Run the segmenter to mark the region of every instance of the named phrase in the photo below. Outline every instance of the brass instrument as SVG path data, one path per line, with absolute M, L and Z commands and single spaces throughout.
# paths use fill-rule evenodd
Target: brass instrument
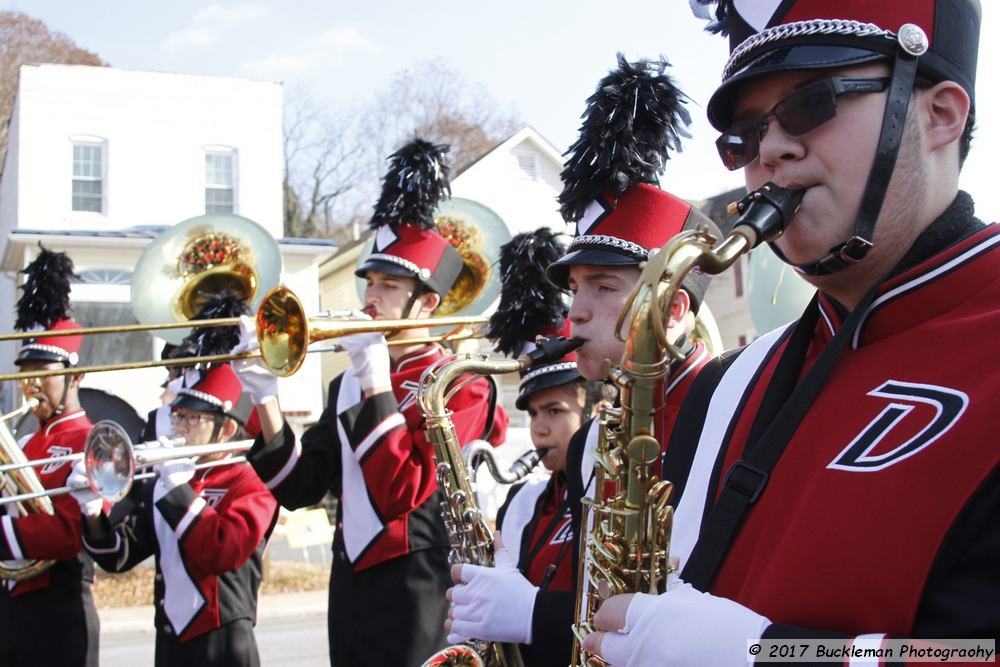
M 540 463 L 542 455 L 538 450 L 532 449 L 516 459 L 507 471 L 500 470 L 495 454 L 494 447 L 491 443 L 483 440 L 476 440 L 467 444 L 462 450 L 462 457 L 471 478 L 481 464 L 485 463 L 491 475 L 496 482 L 506 485 L 514 484 L 525 477 L 529 473 Z
M 491 532 L 477 506 L 457 435 L 447 405 L 451 397 L 464 386 L 481 376 L 522 371 L 538 364 L 553 363 L 580 346 L 583 341 L 560 339 L 539 339 L 535 350 L 515 360 L 489 361 L 484 355 L 462 354 L 443 359 L 426 369 L 420 383 L 417 396 L 418 405 L 425 418 L 425 434 L 434 447 L 438 482 L 447 499 L 442 502 L 442 514 L 451 544 L 450 563 L 455 564 L 466 563 L 487 566 L 493 566 L 493 541 Z M 438 665 L 453 667 L 519 667 L 523 664 L 517 645 L 471 639 L 469 643 L 447 647 L 424 663 L 426 667 Z
M 584 498 L 580 561 L 572 659 L 573 667 L 600 667 L 608 663 L 581 648 L 584 637 L 594 631 L 593 618 L 605 598 L 622 593 L 664 593 L 668 574 L 672 571 L 668 556 L 673 509 L 670 505 L 672 483 L 658 479 L 661 445 L 668 434 L 655 432 L 656 413 L 664 408 L 670 361 L 684 354 L 667 339 L 666 324 L 670 305 L 687 272 L 696 269 L 711 275 L 719 274 L 761 241 L 771 241 L 782 233 L 800 203 L 804 190 L 789 191 L 769 183 L 736 204 L 744 215 L 721 243 L 705 229 L 689 230 L 674 237 L 659 252 L 651 254 L 618 319 L 614 334 L 627 345 L 618 370 L 606 359 L 603 368 L 620 388 L 621 408 L 601 410 L 597 449 L 592 453 L 595 463 L 594 498 Z M 622 338 L 620 331 L 627 318 L 629 322 L 628 338 Z
M 113 503 L 120 501 L 129 491 L 134 481 L 156 477 L 156 472 L 136 474 L 135 469 L 171 460 L 247 451 L 252 446 L 253 440 L 242 440 L 216 444 L 187 446 L 183 437 L 174 438 L 168 448 L 157 441 L 134 445 L 123 427 L 114 421 L 104 420 L 94 425 L 88 435 L 83 452 L 64 456 L 30 461 L 26 460 L 0 466 L 0 472 L 25 469 L 58 462 L 74 463 L 84 458 L 88 484 L 77 486 L 66 486 L 47 490 L 43 489 L 13 496 L 0 498 L 0 506 L 62 495 L 91 488 L 106 501 Z M 196 470 L 245 462 L 245 457 L 235 457 L 227 459 L 202 463 L 195 466 Z
M 275 287 L 263 299 L 256 315 L 257 335 L 261 350 L 240 353 L 85 367 L 79 367 L 0 374 L 0 380 L 15 380 L 164 366 L 189 366 L 199 363 L 218 363 L 262 356 L 272 372 L 281 377 L 289 376 L 301 367 L 311 343 L 327 339 L 368 332 L 387 332 L 426 327 L 448 327 L 445 333 L 423 339 L 409 339 L 389 341 L 389 345 L 462 340 L 481 336 L 475 328 L 487 322 L 487 317 L 459 316 L 423 319 L 381 320 L 340 320 L 323 317 L 309 318 L 298 298 L 287 288 Z M 70 330 L 75 335 L 114 333 L 130 331 L 174 329 L 190 327 L 188 322 Z M 238 317 L 198 321 L 198 327 L 231 326 L 240 324 Z M 59 335 L 63 332 L 22 333 L 0 336 L 0 341 Z
M 38 404 L 33 398 L 20 408 L 0 418 L 0 464 L 25 464 L 29 462 L 7 425 L 8 420 L 34 408 Z M 2 490 L 12 495 L 37 493 L 45 491 L 37 473 L 31 466 L 26 465 L 0 473 L 0 482 Z M 56 560 L 33 560 L 0 562 L 0 579 L 20 581 L 39 575 L 53 566 Z M 20 516 L 37 513 L 55 514 L 51 500 L 45 497 L 15 501 Z
M 134 447 L 125 430 L 115 422 L 107 420 L 96 423 L 88 435 L 84 451 L 86 474 L 91 488 L 106 501 L 114 503 L 125 497 L 130 490 L 135 477 L 135 468 L 182 458 L 192 458 L 248 451 L 253 444 L 254 440 L 244 440 L 202 445 L 184 445 L 184 438 L 175 438 L 173 447 L 154 446 L 141 449 Z M 219 466 L 245 462 L 242 458 L 211 462 Z M 210 464 L 200 464 L 204 467 Z

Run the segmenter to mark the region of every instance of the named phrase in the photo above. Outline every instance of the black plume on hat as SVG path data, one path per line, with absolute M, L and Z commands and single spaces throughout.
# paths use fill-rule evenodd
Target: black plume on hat
M 696 17 L 704 20 L 708 20 L 709 22 L 705 30 L 714 34 L 719 34 L 725 37 L 729 35 L 729 7 L 732 0 L 689 0 L 691 8 Z M 715 6 L 714 18 L 711 8 Z
M 519 355 L 525 343 L 532 341 L 547 328 L 561 330 L 566 313 L 562 290 L 546 279 L 545 268 L 564 254 L 564 247 L 556 241 L 556 236 L 547 226 L 532 232 L 519 234 L 501 247 L 499 257 L 500 272 L 502 284 L 500 302 L 497 309 L 490 319 L 487 337 L 496 343 L 495 349 L 499 352 L 511 355 Z
M 205 356 L 212 355 L 227 354 L 239 343 L 240 335 L 238 325 L 195 328 L 169 356 L 176 358 Z M 226 290 L 221 293 L 206 295 L 197 314 L 191 318 L 191 322 L 202 320 L 221 318 L 231 318 L 249 314 L 247 299 L 230 290 Z
M 37 257 L 21 272 L 28 277 L 21 287 L 23 293 L 18 301 L 15 329 L 27 332 L 37 326 L 49 328 L 59 321 L 69 318 L 70 304 L 71 279 L 75 277 L 73 261 L 64 253 L 58 253 L 47 250 L 39 244 L 40 251 Z
M 437 145 L 416 137 L 390 156 L 390 167 L 383 180 L 383 188 L 368 226 L 375 230 L 384 225 L 392 226 L 413 222 L 426 229 L 434 229 L 433 213 L 440 199 L 450 196 L 449 167 L 443 159 L 451 147 L 447 145 Z
M 589 98 L 579 138 L 567 152 L 570 156 L 561 175 L 565 187 L 559 197 L 563 218 L 569 222 L 579 221 L 590 203 L 605 190 L 611 190 L 616 199 L 632 184 L 641 183 L 656 184 L 671 150 L 681 151 L 681 136 L 690 137 L 684 128 L 692 123 L 690 115 L 685 106 L 687 98 L 664 72 L 669 63 L 662 55 L 659 61 L 642 60 L 630 64 L 619 52 L 617 68 L 601 80 L 595 93 Z

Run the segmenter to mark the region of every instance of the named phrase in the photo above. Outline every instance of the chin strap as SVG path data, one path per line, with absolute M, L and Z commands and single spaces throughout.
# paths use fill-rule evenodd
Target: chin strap
M 422 291 L 424 283 L 417 277 L 414 289 L 402 313 L 402 319 L 410 319 L 412 309 Z M 402 332 L 400 331 L 396 331 L 385 335 L 386 340 L 391 340 Z
M 832 274 L 860 262 L 873 246 L 874 228 L 882 207 L 887 189 L 893 173 L 904 131 L 909 103 L 916 74 L 918 56 L 926 50 L 926 38 L 922 50 L 905 44 L 902 40 L 897 50 L 877 151 L 856 222 L 854 237 L 831 250 L 830 254 L 815 262 L 799 265 L 791 263 L 774 243 L 769 244 L 776 255 L 802 275 L 817 276 Z M 920 52 L 914 53 L 909 48 Z

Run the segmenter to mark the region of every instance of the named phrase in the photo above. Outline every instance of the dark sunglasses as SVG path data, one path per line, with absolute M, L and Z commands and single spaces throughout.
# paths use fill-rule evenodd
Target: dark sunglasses
M 716 145 L 723 163 L 731 171 L 743 168 L 759 157 L 760 143 L 768 130 L 770 117 L 774 117 L 782 128 L 792 136 L 798 136 L 817 128 L 835 117 L 837 112 L 837 97 L 845 94 L 882 92 L 889 86 L 890 78 L 831 77 L 806 86 L 778 102 L 769 112 L 758 118 L 745 121 L 731 127 L 717 139 Z

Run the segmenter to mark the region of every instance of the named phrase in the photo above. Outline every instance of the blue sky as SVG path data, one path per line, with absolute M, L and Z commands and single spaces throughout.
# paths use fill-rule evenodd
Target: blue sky
M 300 0 L 241 2 L 98 0 L 0 0 L 0 8 L 22 11 L 69 35 L 75 42 L 119 68 L 242 77 L 284 81 L 289 90 L 308 89 L 313 98 L 336 109 L 364 103 L 391 81 L 396 73 L 426 59 L 439 59 L 470 81 L 484 84 L 502 110 L 512 109 L 562 151 L 574 140 L 585 101 L 602 75 L 615 65 L 615 51 L 624 51 L 629 58 L 666 56 L 674 65 L 672 75 L 692 99 L 693 135 L 684 152 L 669 163 L 662 185 L 682 197 L 708 197 L 741 184 L 740 177 L 723 169 L 712 146 L 716 135 L 705 119 L 703 106 L 714 89 L 727 55 L 726 40 L 702 32 L 703 23 L 692 16 L 686 0 L 614 2 L 548 0 L 489 2 L 441 0 L 420 3 L 382 0 Z M 996 169 L 990 158 L 1000 140 L 1000 91 L 984 85 L 1000 60 L 998 40 L 985 39 L 980 52 L 978 107 L 980 130 L 961 183 L 976 199 L 980 216 L 991 221 L 1000 218 L 1000 203 L 987 198 L 995 189 Z M 1000 23 L 992 3 L 985 3 L 983 35 L 996 35 Z

